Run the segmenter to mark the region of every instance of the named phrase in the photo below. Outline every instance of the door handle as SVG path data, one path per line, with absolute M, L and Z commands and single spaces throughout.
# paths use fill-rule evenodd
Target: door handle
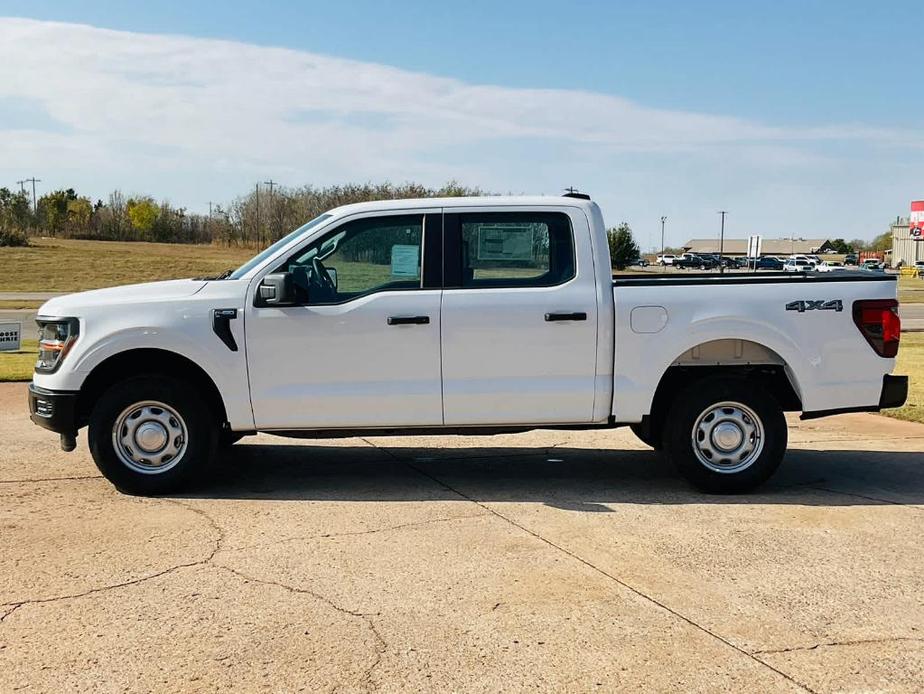
M 568 313 L 545 313 L 545 321 L 549 322 L 566 321 L 583 321 L 587 320 L 587 316 L 586 312 L 572 312 Z
M 430 321 L 429 316 L 389 316 L 387 319 L 387 325 L 420 325 L 429 324 Z

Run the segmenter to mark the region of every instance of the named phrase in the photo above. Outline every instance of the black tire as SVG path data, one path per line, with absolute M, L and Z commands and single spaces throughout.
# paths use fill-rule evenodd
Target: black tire
M 631 430 L 636 436 L 641 441 L 655 450 L 659 451 L 663 449 L 663 443 L 660 429 L 659 431 L 653 431 L 650 421 L 647 419 L 640 423 L 634 423 L 629 425 Z
M 781 406 L 775 399 L 758 386 L 739 379 L 702 380 L 689 386 L 676 397 L 665 421 L 664 434 L 664 449 L 682 476 L 701 490 L 712 493 L 744 493 L 754 489 L 771 477 L 781 463 L 787 447 L 788 430 Z M 741 441 L 739 448 L 721 449 L 715 436 L 723 433 Z M 698 442 L 694 445 L 694 430 Z
M 216 418 L 205 401 L 187 383 L 165 376 L 139 376 L 114 384 L 99 398 L 90 415 L 88 439 L 91 453 L 99 470 L 121 492 L 138 495 L 158 495 L 176 492 L 193 484 L 207 469 L 214 457 L 218 441 L 218 428 Z M 166 442 L 163 448 L 146 453 L 140 448 L 138 434 L 127 434 L 130 426 L 137 433 L 147 420 L 153 423 L 147 432 L 156 439 L 160 435 Z M 120 420 L 128 423 L 118 428 L 128 446 L 116 442 L 119 437 L 114 432 Z M 148 463 L 133 460 L 144 456 L 150 456 Z M 162 420 L 167 422 L 162 431 L 156 428 Z

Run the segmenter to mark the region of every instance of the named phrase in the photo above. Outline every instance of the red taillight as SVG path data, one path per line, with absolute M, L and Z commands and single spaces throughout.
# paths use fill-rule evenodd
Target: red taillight
M 863 300 L 855 301 L 853 305 L 853 319 L 858 328 L 879 356 L 889 358 L 895 357 L 899 346 L 901 326 L 898 311 L 898 303 L 894 298 L 884 300 Z

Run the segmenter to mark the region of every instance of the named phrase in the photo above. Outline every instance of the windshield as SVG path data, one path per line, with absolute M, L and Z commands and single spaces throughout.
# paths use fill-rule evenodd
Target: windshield
M 279 250 L 301 235 L 305 232 L 315 227 L 332 216 L 329 214 L 322 214 L 296 229 L 280 239 L 252 258 L 229 275 L 227 279 L 239 279 L 245 275 L 251 270 L 273 255 Z

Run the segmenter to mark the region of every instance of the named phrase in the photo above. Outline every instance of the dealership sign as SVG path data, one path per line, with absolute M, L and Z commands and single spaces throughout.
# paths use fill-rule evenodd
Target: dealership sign
M 910 232 L 911 238 L 917 241 L 924 240 L 924 200 L 911 202 L 911 211 L 909 221 Z
M 21 348 L 21 323 L 17 322 L 0 322 L 0 351 L 19 351 Z

